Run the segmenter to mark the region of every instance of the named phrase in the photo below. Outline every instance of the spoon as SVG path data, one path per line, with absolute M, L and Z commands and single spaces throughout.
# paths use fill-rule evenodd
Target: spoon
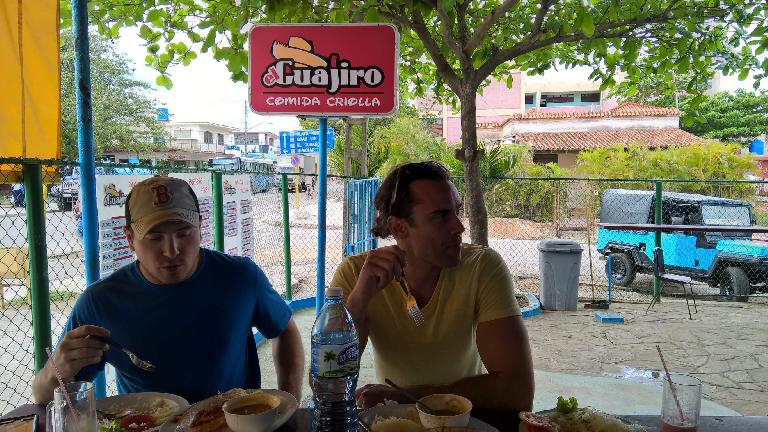
M 427 413 L 432 415 L 436 415 L 436 410 L 434 410 L 407 391 L 404 388 L 400 387 L 390 380 L 391 379 L 386 378 L 385 383 L 394 388 L 400 392 L 409 399 L 415 403 L 420 407 Z

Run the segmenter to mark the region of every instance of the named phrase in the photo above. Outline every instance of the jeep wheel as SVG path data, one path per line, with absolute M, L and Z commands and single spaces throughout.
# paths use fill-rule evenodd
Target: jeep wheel
M 720 277 L 720 295 L 726 298 L 726 299 L 744 302 L 748 301 L 748 297 L 750 292 L 750 284 L 747 276 L 744 270 L 738 267 L 726 267 L 723 271 Z
M 636 272 L 634 262 L 632 258 L 625 253 L 610 253 L 612 268 L 610 272 L 606 261 L 606 277 L 610 274 L 612 275 L 613 283 L 619 286 L 628 286 L 635 280 Z

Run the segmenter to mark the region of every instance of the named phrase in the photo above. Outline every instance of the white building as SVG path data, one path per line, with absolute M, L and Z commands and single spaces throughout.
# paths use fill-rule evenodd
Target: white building
M 200 152 L 214 154 L 224 154 L 226 146 L 234 144 L 234 134 L 238 129 L 233 127 L 207 122 L 169 122 L 167 126 L 171 137 L 167 147 L 173 149 L 190 152 Z

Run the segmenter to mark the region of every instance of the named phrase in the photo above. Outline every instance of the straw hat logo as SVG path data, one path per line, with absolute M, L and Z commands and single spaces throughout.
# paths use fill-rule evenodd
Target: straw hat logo
M 290 37 L 287 45 L 278 41 L 273 41 L 272 54 L 277 60 L 288 60 L 293 62 L 293 66 L 297 68 L 318 67 L 326 67 L 328 63 L 327 59 L 314 53 L 312 44 L 305 39 L 297 36 Z

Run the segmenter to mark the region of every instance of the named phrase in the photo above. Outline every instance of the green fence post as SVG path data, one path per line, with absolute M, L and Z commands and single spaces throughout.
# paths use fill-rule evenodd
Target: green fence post
M 42 165 L 38 162 L 24 162 L 23 167 L 23 174 L 27 220 L 27 235 L 29 247 L 28 251 L 32 314 L 34 349 L 34 365 L 36 373 L 44 367 L 47 359 L 46 348 L 51 347 L 51 323 L 49 281 L 46 242 L 45 217 L 42 175 Z
M 287 174 L 283 173 L 281 175 L 281 191 L 282 199 L 283 221 L 284 265 L 285 279 L 286 299 L 291 301 L 292 297 L 291 264 L 290 228 L 289 217 L 289 212 L 287 178 Z
M 224 225 L 223 196 L 222 173 L 218 171 L 214 171 L 212 174 L 213 192 L 213 205 L 214 227 L 214 249 L 220 252 L 224 252 Z
M 662 181 L 655 181 L 655 224 L 660 225 L 662 222 Z M 660 301 L 661 291 L 661 282 L 658 277 L 654 277 L 653 290 L 654 298 L 657 302 Z M 655 247 L 660 248 L 662 235 L 661 231 L 655 231 Z

